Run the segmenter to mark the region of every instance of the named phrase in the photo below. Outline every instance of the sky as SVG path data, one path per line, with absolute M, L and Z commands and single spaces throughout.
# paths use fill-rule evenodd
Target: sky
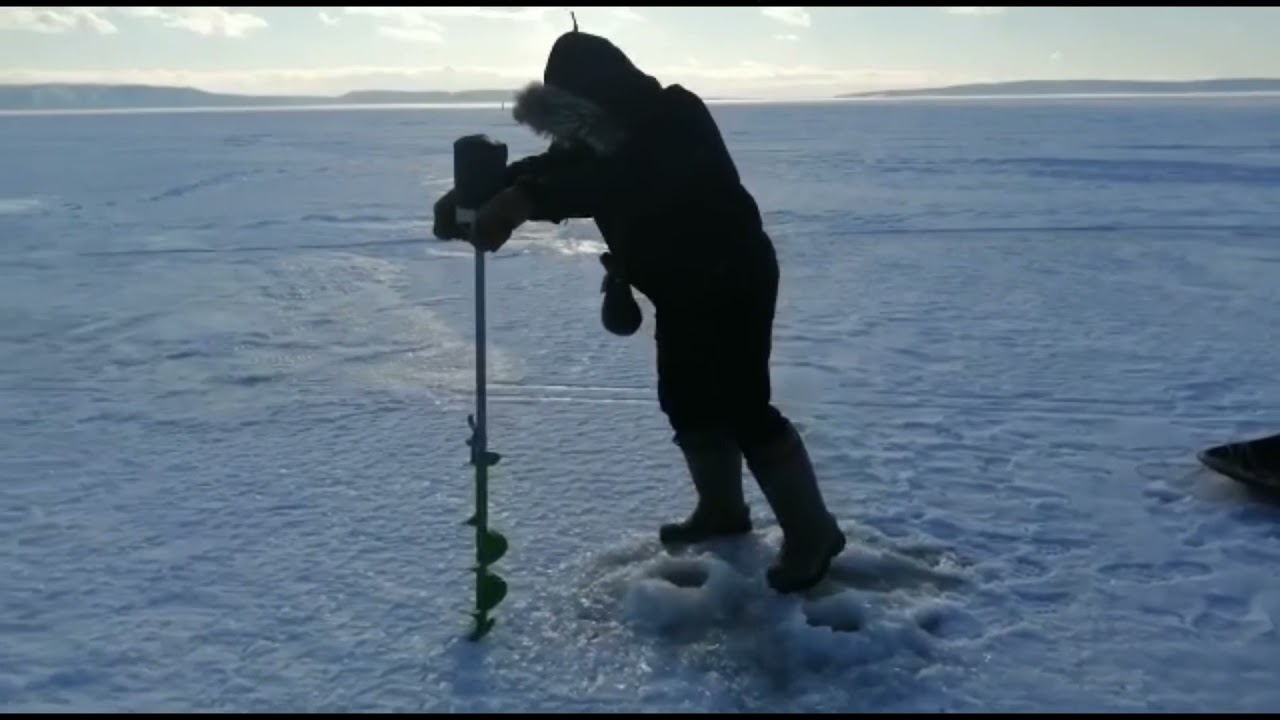
M 572 27 L 569 12 L 574 10 L 581 30 L 610 37 L 642 68 L 665 83 L 680 83 L 700 93 L 757 97 L 820 97 L 844 92 L 1025 79 L 1199 79 L 1217 77 L 1280 77 L 1280 8 L 1246 7 L 831 7 L 119 7 L 0 7 L 0 82 L 119 82 L 193 86 L 210 91 L 271 94 L 334 94 L 359 89 L 441 90 L 514 88 L 539 77 L 553 40 Z

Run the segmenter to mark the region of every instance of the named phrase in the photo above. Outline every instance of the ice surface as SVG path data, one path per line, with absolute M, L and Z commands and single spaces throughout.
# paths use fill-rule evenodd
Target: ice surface
M 784 268 L 775 360 L 777 400 L 804 427 L 828 495 L 852 541 L 826 586 L 808 598 L 777 598 L 764 589 L 763 572 L 780 539 L 758 491 L 750 487 L 759 533 L 672 558 L 655 545 L 656 525 L 688 511 L 692 492 L 654 400 L 651 327 L 622 340 L 599 327 L 599 239 L 588 222 L 525 230 L 489 264 L 491 443 L 505 458 L 493 472 L 492 521 L 512 542 L 498 569 L 512 587 L 492 636 L 468 645 L 471 478 L 465 443 L 473 380 L 471 254 L 429 239 L 431 201 L 449 184 L 453 138 L 489 131 L 522 155 L 537 145 L 496 109 L 0 117 L 0 710 L 21 711 L 902 711 L 1277 711 L 1280 510 L 1194 465 L 1195 450 L 1280 425 L 1280 103 L 1273 99 L 1121 100 L 884 103 L 715 108 L 744 175 L 765 210 Z

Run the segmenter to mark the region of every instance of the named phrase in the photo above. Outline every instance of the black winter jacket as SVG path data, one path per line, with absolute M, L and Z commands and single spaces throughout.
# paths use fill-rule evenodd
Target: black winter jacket
M 542 83 L 533 83 L 518 94 L 513 113 L 516 120 L 553 141 L 550 150 L 509 164 L 507 184 L 520 184 L 531 201 L 533 220 L 560 222 L 568 218 L 592 218 L 627 280 L 659 308 L 687 295 L 690 282 L 708 288 L 740 285 L 744 277 L 775 269 L 772 245 L 764 231 L 758 205 L 743 185 L 713 117 L 699 96 L 678 85 L 665 87 L 636 68 L 621 50 L 603 38 L 575 31 L 560 36 L 550 53 Z

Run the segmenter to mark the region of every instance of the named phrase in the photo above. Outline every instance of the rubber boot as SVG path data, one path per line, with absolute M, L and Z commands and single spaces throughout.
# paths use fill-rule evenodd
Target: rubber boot
M 749 509 L 744 500 L 742 481 L 742 455 L 736 444 L 728 438 L 705 438 L 687 439 L 677 443 L 684 455 L 697 496 L 697 504 L 691 515 L 682 522 L 664 524 L 659 531 L 661 542 L 666 545 L 696 544 L 714 539 L 745 534 L 752 530 Z
M 845 548 L 846 538 L 835 519 L 827 510 L 804 441 L 788 422 L 786 433 L 773 445 L 755 450 L 747 455 L 747 464 L 770 506 L 783 532 L 783 545 L 777 561 L 767 570 L 766 579 L 770 587 L 780 593 L 800 592 L 812 588 L 824 578 L 832 561 Z

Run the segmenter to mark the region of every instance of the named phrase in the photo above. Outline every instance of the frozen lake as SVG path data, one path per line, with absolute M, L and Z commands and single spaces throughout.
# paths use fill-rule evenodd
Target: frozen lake
M 470 602 L 472 475 L 465 443 L 473 382 L 471 252 L 430 238 L 431 202 L 451 184 L 451 141 L 487 131 L 522 155 L 540 146 L 497 109 L 270 112 L 0 117 L 0 711 L 32 711 L 602 711 L 1032 711 L 1265 712 L 1278 709 L 1280 510 L 1196 466 L 1194 452 L 1210 444 L 1280 429 L 1280 98 L 903 102 L 714 107 L 778 247 L 783 276 L 774 358 L 777 401 L 803 428 L 830 503 L 851 539 L 833 574 L 849 589 L 816 601 L 773 597 L 762 576 L 780 537 L 756 486 L 747 480 L 759 530 L 754 537 L 671 559 L 656 545 L 656 526 L 688 511 L 693 494 L 655 398 L 651 324 L 624 340 L 599 326 L 600 241 L 590 222 L 525 227 L 489 264 L 491 447 L 504 455 L 491 484 L 491 517 L 512 545 L 498 569 L 512 587 L 493 633 L 477 647 L 463 641 Z

